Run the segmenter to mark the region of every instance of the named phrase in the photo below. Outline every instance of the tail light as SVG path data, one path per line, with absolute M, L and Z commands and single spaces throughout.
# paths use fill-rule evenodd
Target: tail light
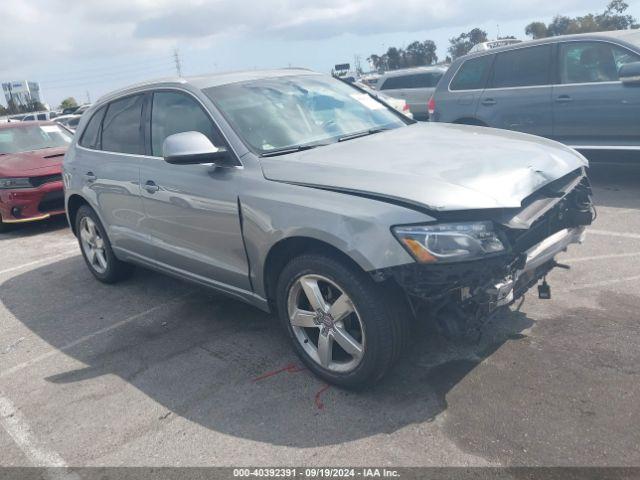
M 405 112 L 409 112 L 410 110 L 409 105 L 405 102 L 402 108 L 402 111 Z
M 428 112 L 430 116 L 434 114 L 435 110 L 435 101 L 433 96 L 431 96 L 427 104 Z

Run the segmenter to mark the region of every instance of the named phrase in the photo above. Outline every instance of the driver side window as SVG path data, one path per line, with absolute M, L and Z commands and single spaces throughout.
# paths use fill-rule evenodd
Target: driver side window
M 560 78 L 562 84 L 609 82 L 619 80 L 619 68 L 628 63 L 640 61 L 640 57 L 627 49 L 605 42 L 573 42 L 560 44 Z
M 192 98 L 185 94 L 171 91 L 154 91 L 151 115 L 151 134 L 152 156 L 163 157 L 162 145 L 167 136 L 188 131 L 197 131 L 208 137 L 214 145 L 219 146 L 225 145 L 222 138 L 211 120 L 200 105 Z

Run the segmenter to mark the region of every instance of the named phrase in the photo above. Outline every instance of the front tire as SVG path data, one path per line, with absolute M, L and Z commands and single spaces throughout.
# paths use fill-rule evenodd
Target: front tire
M 117 259 L 114 254 L 105 230 L 96 213 L 91 207 L 85 205 L 80 207 L 76 215 L 75 224 L 75 229 L 84 260 L 93 276 L 100 281 L 107 284 L 115 283 L 129 277 L 133 272 L 133 266 Z
M 403 349 L 403 341 L 406 337 L 407 321 L 404 310 L 394 308 L 395 304 L 388 294 L 364 272 L 356 267 L 326 255 L 318 254 L 305 254 L 291 260 L 280 274 L 276 290 L 278 314 L 298 355 L 309 369 L 327 382 L 348 388 L 361 388 L 379 381 L 389 370 Z

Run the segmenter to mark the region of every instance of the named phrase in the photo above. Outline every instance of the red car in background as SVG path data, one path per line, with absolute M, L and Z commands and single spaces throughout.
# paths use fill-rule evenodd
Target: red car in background
M 62 174 L 62 159 L 73 137 L 68 131 L 52 122 L 17 122 L 13 123 L 0 124 L 0 231 L 6 229 L 7 225 L 42 220 L 51 216 L 65 213 Z

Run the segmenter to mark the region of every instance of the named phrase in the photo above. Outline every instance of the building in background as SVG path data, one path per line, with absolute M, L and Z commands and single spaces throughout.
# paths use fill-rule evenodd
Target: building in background
M 16 107 L 28 107 L 36 103 L 43 104 L 40 94 L 40 88 L 39 83 L 25 80 L 23 81 L 14 81 L 6 83 L 2 83 L 2 87 L 7 105 L 9 105 L 12 100 Z

